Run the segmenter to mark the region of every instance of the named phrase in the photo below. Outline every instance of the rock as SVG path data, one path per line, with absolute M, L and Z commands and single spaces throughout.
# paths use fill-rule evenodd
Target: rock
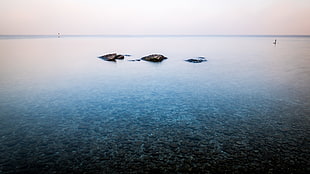
M 191 63 L 201 63 L 207 61 L 204 57 L 198 57 L 196 58 L 195 58 L 184 60 Z
M 122 55 L 116 55 L 115 59 L 124 59 L 124 56 Z
M 236 141 L 236 144 L 240 145 L 244 144 L 240 141 Z
M 123 55 L 119 55 L 115 53 L 111 53 L 113 54 L 108 54 L 98 57 L 100 58 L 107 61 L 116 61 L 116 59 L 124 59 L 124 56 Z
M 154 62 L 160 62 L 164 60 L 165 59 L 166 59 L 168 58 L 162 55 L 156 54 L 151 54 L 153 55 L 149 55 L 141 58 L 141 60 L 149 61 Z
M 171 145 L 170 143 L 170 147 L 175 148 L 179 147 L 178 146 L 176 143 L 172 143 Z

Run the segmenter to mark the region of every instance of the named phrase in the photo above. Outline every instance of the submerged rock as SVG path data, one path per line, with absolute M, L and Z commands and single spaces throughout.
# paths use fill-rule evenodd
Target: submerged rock
M 196 57 L 198 58 L 195 58 L 184 60 L 191 63 L 201 63 L 207 61 L 205 58 L 206 57 Z
M 119 55 L 115 53 L 111 53 L 113 54 L 108 54 L 98 57 L 100 58 L 107 61 L 116 61 L 116 59 L 124 59 L 124 55 Z
M 164 56 L 159 54 L 151 54 L 153 55 L 149 55 L 141 58 L 141 60 L 155 62 L 160 62 L 164 60 L 165 59 L 166 59 L 168 58 Z

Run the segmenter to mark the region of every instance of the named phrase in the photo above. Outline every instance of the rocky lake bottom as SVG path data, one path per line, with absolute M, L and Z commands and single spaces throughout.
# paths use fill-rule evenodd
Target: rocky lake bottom
M 159 173 L 280 173 L 306 173 L 310 170 L 309 165 L 309 126 L 307 120 L 300 119 L 306 116 L 299 110 L 294 111 L 296 115 L 295 119 L 290 117 L 291 108 L 284 102 L 275 104 L 271 101 L 263 101 L 264 103 L 255 108 L 235 108 L 236 104 L 223 106 L 217 110 L 213 108 L 205 108 L 203 112 L 196 107 L 190 108 L 179 106 L 172 110 L 170 114 L 162 115 L 155 115 L 161 113 L 160 108 L 148 110 L 141 110 L 142 114 L 129 113 L 124 110 L 109 111 L 109 113 L 98 115 L 83 115 L 79 113 L 75 116 L 65 113 L 69 110 L 62 107 L 62 117 L 56 115 L 52 117 L 24 118 L 17 122 L 10 122 L 5 125 L 1 122 L 0 140 L 1 144 L 0 173 Z M 114 114 L 109 117 L 103 117 L 108 114 Z M 40 107 L 36 110 L 40 114 Z M 247 118 L 242 115 L 246 112 Z M 189 113 L 191 109 L 191 115 L 184 115 Z M 76 112 L 82 111 L 77 108 Z

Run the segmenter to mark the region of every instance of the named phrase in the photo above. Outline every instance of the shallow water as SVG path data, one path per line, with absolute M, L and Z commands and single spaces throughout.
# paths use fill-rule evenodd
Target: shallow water
M 150 173 L 154 172 L 169 173 L 198 173 L 267 172 L 306 173 L 310 171 L 310 116 L 310 37 L 280 37 L 276 46 L 272 44 L 274 38 L 268 37 L 65 37 L 59 38 L 47 37 L 27 37 L 19 38 L 1 37 L 0 45 L 0 173 Z M 160 53 L 169 58 L 161 63 L 152 63 L 143 61 L 129 62 L 152 53 Z M 132 55 L 116 62 L 108 62 L 96 57 L 113 52 Z M 199 64 L 188 63 L 183 60 L 203 56 L 209 61 Z

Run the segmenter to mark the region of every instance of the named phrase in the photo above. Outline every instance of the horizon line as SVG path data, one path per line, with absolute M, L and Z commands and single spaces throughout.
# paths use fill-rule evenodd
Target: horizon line
M 300 34 L 287 34 L 289 35 L 282 34 L 278 35 L 268 34 L 240 34 L 242 35 L 236 34 L 61 34 L 55 33 L 57 34 L 0 34 L 0 37 L 310 37 L 310 35 Z

